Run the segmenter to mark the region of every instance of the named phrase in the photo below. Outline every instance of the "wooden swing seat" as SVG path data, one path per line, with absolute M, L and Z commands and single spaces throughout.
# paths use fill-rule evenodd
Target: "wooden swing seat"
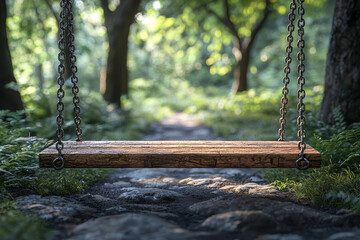
M 65 168 L 295 168 L 295 162 L 298 158 L 299 151 L 297 141 L 85 141 L 81 142 L 71 141 L 64 141 L 63 157 L 65 160 Z M 52 168 L 52 162 L 59 156 L 54 144 L 39 154 L 39 166 L 42 168 Z M 317 168 L 321 167 L 321 154 L 313 148 L 308 145 L 305 151 L 305 156 L 310 162 L 312 168 Z

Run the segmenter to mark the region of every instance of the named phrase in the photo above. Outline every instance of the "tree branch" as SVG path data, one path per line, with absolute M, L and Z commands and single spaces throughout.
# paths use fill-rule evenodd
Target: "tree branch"
M 243 42 L 245 48 L 247 48 L 253 44 L 254 40 L 255 40 L 257 35 L 264 25 L 271 11 L 270 10 L 270 0 L 265 0 L 266 5 L 263 12 L 263 16 L 261 20 L 259 22 L 253 29 L 250 37 L 247 41 Z
M 107 15 L 111 14 L 111 10 L 109 8 L 109 4 L 108 0 L 100 0 L 102 8 L 104 12 L 104 16 L 109 16 Z
M 109 4 L 108 0 L 100 0 L 102 9 L 103 9 L 104 14 L 105 24 L 106 28 L 109 29 L 109 28 L 112 24 L 113 20 L 114 12 L 110 10 L 109 5 Z
M 55 19 L 58 27 L 59 27 L 59 21 L 60 23 L 58 15 L 52 5 L 49 0 L 44 0 L 44 1 L 48 7 Z
M 228 0 L 224 0 L 223 2 L 225 11 L 225 17 L 222 17 L 214 11 L 207 5 L 206 6 L 207 11 L 209 12 L 219 20 L 230 32 L 236 39 L 236 42 L 237 40 L 240 44 L 241 38 L 236 28 L 234 23 L 231 21 L 230 12 L 230 8 Z M 241 46 L 239 43 L 240 49 L 241 52 Z

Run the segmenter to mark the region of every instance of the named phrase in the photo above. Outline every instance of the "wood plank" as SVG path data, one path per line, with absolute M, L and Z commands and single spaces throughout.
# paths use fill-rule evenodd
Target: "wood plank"
M 81 142 L 69 141 L 65 141 L 63 153 L 66 168 L 201 168 L 294 168 L 299 152 L 296 141 L 288 141 L 284 142 L 274 141 L 87 141 Z M 53 145 L 39 153 L 39 166 L 43 168 L 52 168 L 52 162 L 57 156 L 57 151 Z M 308 144 L 304 155 L 311 163 L 311 167 L 316 168 L 321 167 L 321 154 Z

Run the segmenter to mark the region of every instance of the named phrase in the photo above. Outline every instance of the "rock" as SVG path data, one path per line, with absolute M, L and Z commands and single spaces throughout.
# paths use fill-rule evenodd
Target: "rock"
M 116 200 L 109 198 L 99 195 L 92 195 L 93 200 L 100 202 L 112 201 L 116 201 Z
M 183 179 L 179 181 L 180 184 L 184 184 L 198 186 L 202 186 L 209 185 L 206 187 L 215 187 L 218 185 L 212 185 L 220 182 L 221 183 L 229 180 L 225 178 L 219 177 L 215 177 L 195 179 L 191 177 Z M 213 186 L 210 186 L 211 185 Z
M 173 219 L 177 219 L 179 216 L 175 214 L 166 212 L 161 212 L 147 211 L 143 211 L 140 213 L 150 215 L 154 215 L 162 218 Z
M 266 208 L 266 212 L 274 216 L 278 222 L 282 222 L 289 226 L 297 226 L 301 227 L 306 226 L 312 226 L 315 224 L 322 224 L 325 226 L 331 226 L 339 216 L 334 215 L 326 213 L 327 212 L 317 211 L 309 207 L 304 206 L 291 203 L 287 202 L 278 202 L 276 206 Z
M 127 177 L 131 179 L 131 181 L 135 182 L 139 180 L 141 180 L 159 177 L 168 175 L 167 171 L 169 170 L 165 169 L 159 169 L 153 168 L 155 169 L 139 169 L 133 170 L 124 175 L 121 175 L 121 177 Z
M 127 187 L 131 185 L 129 182 L 122 181 L 119 181 L 112 183 L 114 186 L 121 187 Z
M 279 191 L 272 186 L 267 184 L 260 184 L 252 182 L 249 183 L 233 185 L 227 185 L 220 188 L 220 190 L 226 191 L 227 192 L 242 193 L 246 193 L 260 195 L 272 194 L 277 193 L 281 193 L 281 191 Z
M 82 205 L 81 203 L 73 199 L 57 196 L 49 196 L 43 197 L 39 195 L 30 195 L 26 196 L 23 196 L 16 198 L 16 202 L 21 210 L 33 213 L 37 215 L 42 219 L 60 223 L 65 222 L 78 222 L 82 219 L 91 217 L 91 216 L 95 215 L 96 211 L 95 209 Z
M 174 191 L 161 189 L 157 188 L 139 188 L 134 190 L 122 193 L 119 197 L 121 199 L 125 200 L 129 202 L 140 203 L 156 203 L 168 201 L 173 201 L 180 197 L 184 196 L 183 195 Z
M 164 219 L 154 216 L 140 214 L 128 213 L 120 215 L 107 216 L 88 221 L 74 228 L 71 233 L 69 240 L 91 240 L 95 239 L 110 240 L 118 239 L 127 240 L 134 239 L 138 240 L 159 239 L 167 239 L 178 240 L 195 239 L 199 236 L 205 236 L 209 234 L 202 232 L 193 233 L 195 232 L 190 232 Z
M 166 185 L 177 183 L 178 180 L 176 178 L 170 177 L 156 177 L 158 178 L 142 179 L 135 182 L 145 184 L 145 187 L 159 187 L 168 186 Z
M 126 204 L 125 207 L 129 209 L 141 210 L 152 211 L 158 212 L 161 211 L 169 211 L 169 208 L 165 206 L 158 205 L 152 204 Z
M 257 230 L 261 229 L 262 230 L 276 227 L 276 223 L 272 217 L 266 214 L 261 211 L 231 211 L 233 212 L 228 212 L 214 215 L 206 219 L 201 225 L 203 227 L 209 228 L 209 229 L 222 232 L 232 232 L 239 231 L 243 232 L 249 230 Z
M 350 226 L 355 226 L 356 219 L 353 215 L 350 220 L 350 216 L 339 216 L 316 210 L 312 208 L 288 202 L 279 201 L 261 197 L 257 197 L 247 194 L 238 194 L 240 195 L 226 196 L 221 196 L 210 199 L 206 201 L 196 203 L 188 207 L 188 209 L 191 213 L 201 215 L 207 216 L 224 213 L 231 211 L 261 211 L 270 216 L 282 225 L 283 229 L 295 229 L 307 226 L 310 227 L 314 225 L 326 227 L 333 226 L 342 226 L 343 222 L 348 222 Z
M 131 184 L 129 182 L 121 181 L 116 181 L 118 182 L 110 183 L 104 183 L 103 187 L 104 186 L 106 188 L 114 188 L 125 187 L 129 187 Z
M 111 215 L 113 215 L 121 213 L 128 211 L 126 208 L 119 206 L 116 206 L 112 207 L 105 209 L 105 213 Z
M 253 176 L 249 178 L 250 181 L 255 182 L 262 182 L 265 180 L 263 179 L 262 179 L 256 176 Z
M 266 207 L 270 203 L 265 201 L 259 201 L 255 198 L 248 195 L 240 195 L 242 196 L 233 195 L 231 196 L 221 196 L 217 197 L 201 202 L 196 203 L 189 206 L 188 210 L 194 214 L 206 215 L 207 216 L 230 211 L 235 210 L 241 211 L 250 210 L 261 210 Z
M 266 234 L 268 235 L 263 235 L 257 238 L 256 240 L 304 240 L 304 238 L 302 236 L 294 234 Z
M 226 185 L 220 188 L 219 189 L 219 190 L 227 192 L 233 192 L 234 190 L 237 186 L 235 185 Z
M 358 228 L 356 231 L 348 232 L 341 232 L 334 234 L 327 238 L 327 240 L 359 240 L 360 238 L 360 231 Z

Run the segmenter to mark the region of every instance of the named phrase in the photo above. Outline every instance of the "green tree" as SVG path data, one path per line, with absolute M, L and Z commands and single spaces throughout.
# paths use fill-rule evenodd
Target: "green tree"
M 202 37 L 205 43 L 209 43 L 208 48 L 212 55 L 207 59 L 206 64 L 212 67 L 212 72 L 216 72 L 216 64 L 223 57 L 219 53 L 223 47 L 229 45 L 232 41 L 232 53 L 235 59 L 235 63 L 233 68 L 233 82 L 231 92 L 236 93 L 242 91 L 247 90 L 248 84 L 247 74 L 251 55 L 254 44 L 261 30 L 264 26 L 271 12 L 272 4 L 270 0 L 258 1 L 234 0 L 215 0 L 211 1 L 185 1 L 182 4 L 191 8 L 190 12 L 186 6 L 181 15 L 188 15 L 199 23 L 188 27 L 198 26 L 202 31 Z M 168 7 L 172 10 L 165 10 L 165 15 L 172 11 L 176 13 L 180 7 L 179 1 L 172 7 L 173 2 L 165 2 L 165 9 Z M 224 68 L 220 72 L 224 73 Z

